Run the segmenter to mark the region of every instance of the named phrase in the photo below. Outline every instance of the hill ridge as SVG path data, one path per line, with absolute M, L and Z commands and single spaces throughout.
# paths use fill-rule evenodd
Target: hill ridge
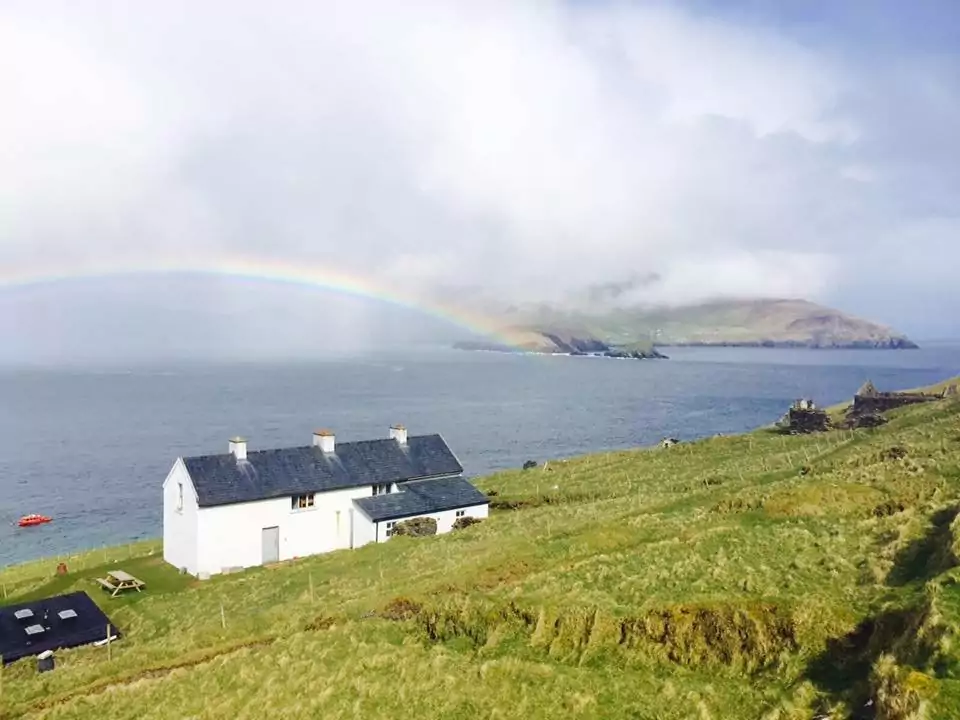
M 556 342 L 557 336 L 575 338 L 580 346 L 595 342 L 614 348 L 642 343 L 651 346 L 713 346 L 886 349 L 912 349 L 919 346 L 902 333 L 886 325 L 863 319 L 805 299 L 787 298 L 746 299 L 719 299 L 692 305 L 672 306 L 638 306 L 598 310 L 582 310 L 554 307 L 544 304 L 517 306 L 490 314 L 501 324 L 498 334 L 516 347 L 544 352 L 563 352 L 563 343 Z

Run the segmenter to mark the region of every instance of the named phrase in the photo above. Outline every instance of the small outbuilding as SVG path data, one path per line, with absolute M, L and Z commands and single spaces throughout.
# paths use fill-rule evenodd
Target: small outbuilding
M 0 653 L 4 666 L 25 657 L 38 656 L 50 651 L 95 643 L 109 637 L 120 637 L 120 632 L 103 612 L 85 592 L 80 591 L 29 602 L 0 607 Z
M 802 434 L 818 432 L 824 432 L 830 429 L 830 420 L 828 415 L 825 411 L 818 409 L 813 400 L 802 398 L 796 400 L 777 424 L 781 432 L 791 434 Z

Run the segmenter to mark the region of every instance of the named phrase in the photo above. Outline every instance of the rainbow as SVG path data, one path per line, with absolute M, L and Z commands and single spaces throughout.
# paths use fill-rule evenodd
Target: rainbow
M 378 280 L 374 280 L 326 266 L 265 258 L 233 257 L 200 262 L 154 262 L 140 264 L 94 265 L 79 265 L 68 268 L 45 268 L 41 271 L 0 269 L 0 288 L 27 287 L 76 280 L 88 280 L 127 276 L 146 275 L 157 276 L 179 274 L 217 276 L 237 279 L 297 285 L 338 292 L 357 297 L 366 298 L 417 311 L 455 325 L 505 345 L 516 346 L 516 341 L 503 331 L 502 325 L 488 316 L 445 302 L 434 301 Z

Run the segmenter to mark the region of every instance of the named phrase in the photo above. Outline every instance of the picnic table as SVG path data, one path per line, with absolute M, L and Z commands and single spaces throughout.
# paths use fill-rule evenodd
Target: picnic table
M 126 572 L 122 570 L 114 570 L 108 572 L 106 578 L 97 578 L 96 581 L 104 588 L 111 592 L 111 596 L 115 597 L 120 593 L 126 590 L 134 589 L 141 593 L 143 587 L 145 587 L 145 583 Z

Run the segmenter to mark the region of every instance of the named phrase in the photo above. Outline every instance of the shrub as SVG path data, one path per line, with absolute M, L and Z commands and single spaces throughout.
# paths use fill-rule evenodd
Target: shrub
M 468 516 L 464 516 L 456 519 L 452 527 L 455 531 L 461 529 L 480 523 L 482 519 Z
M 903 446 L 896 445 L 880 452 L 879 456 L 881 461 L 893 461 L 905 458 L 909 452 Z
M 407 620 L 417 617 L 422 611 L 422 606 L 420 603 L 405 597 L 396 597 L 389 601 L 384 607 L 380 616 L 386 619 L 398 621 Z
M 872 513 L 874 517 L 885 517 L 906 511 L 906 506 L 902 501 L 894 500 L 886 500 L 873 508 Z
M 919 720 L 925 715 L 924 711 L 926 703 L 925 696 L 932 694 L 933 682 L 924 674 L 899 667 L 892 655 L 883 654 L 873 666 L 870 678 L 871 692 L 875 707 L 875 717 L 879 720 Z
M 435 519 L 427 517 L 416 517 L 396 523 L 393 528 L 393 535 L 404 535 L 414 537 L 419 537 L 435 535 L 437 531 L 437 523 Z

